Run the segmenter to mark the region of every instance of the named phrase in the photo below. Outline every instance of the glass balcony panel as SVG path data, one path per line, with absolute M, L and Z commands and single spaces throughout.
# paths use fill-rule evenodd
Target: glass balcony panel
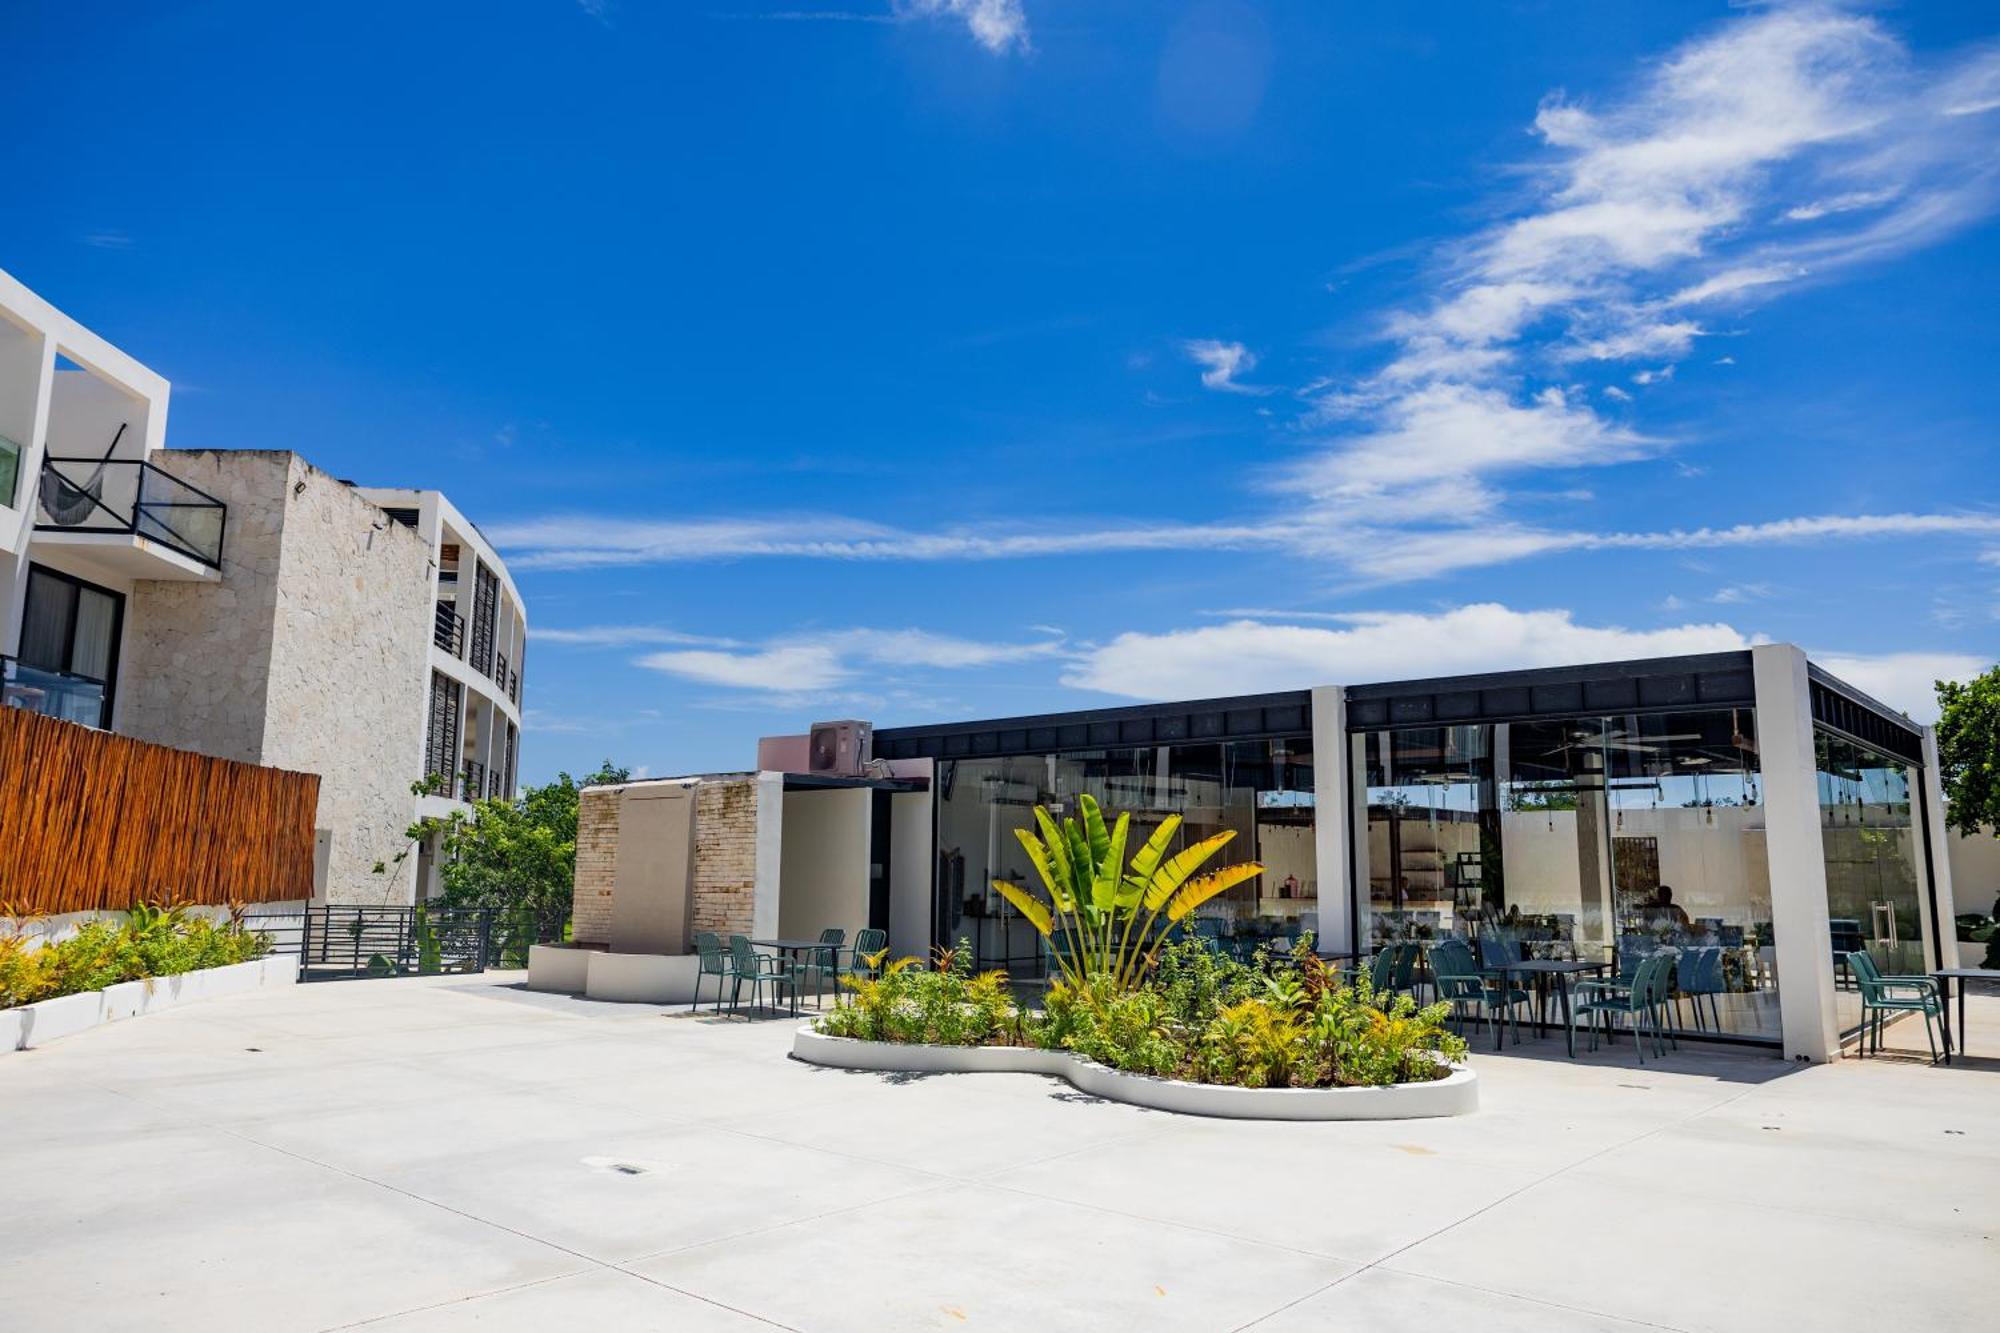
M 52 457 L 44 460 L 39 490 L 38 526 L 56 531 L 127 533 L 157 542 L 212 567 L 219 566 L 226 522 L 226 505 L 145 461 L 128 459 L 101 460 Z
M 30 667 L 11 658 L 0 659 L 0 667 L 4 667 L 4 706 L 22 708 L 55 718 L 97 728 L 103 727 L 107 685 L 102 681 L 69 673 Z

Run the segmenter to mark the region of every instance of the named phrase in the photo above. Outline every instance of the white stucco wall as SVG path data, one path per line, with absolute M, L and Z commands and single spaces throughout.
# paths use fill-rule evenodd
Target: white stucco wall
M 783 937 L 812 939 L 827 926 L 843 927 L 850 938 L 868 922 L 871 791 L 863 788 L 819 791 L 788 791 L 783 794 L 783 839 L 779 891 L 778 931 Z

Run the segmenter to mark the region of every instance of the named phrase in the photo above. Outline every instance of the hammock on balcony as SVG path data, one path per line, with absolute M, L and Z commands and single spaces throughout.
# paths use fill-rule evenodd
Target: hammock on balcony
M 129 423 L 121 423 L 106 453 L 93 470 L 81 483 L 71 482 L 45 458 L 39 494 L 41 506 L 57 527 L 72 527 L 82 524 L 102 503 L 102 478 Z

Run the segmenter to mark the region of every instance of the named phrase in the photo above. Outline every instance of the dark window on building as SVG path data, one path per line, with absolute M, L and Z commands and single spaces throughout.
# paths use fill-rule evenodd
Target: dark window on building
M 25 668 L 72 678 L 51 683 L 51 693 L 62 701 L 59 707 L 46 707 L 41 710 L 88 726 L 110 727 L 124 606 L 122 595 L 39 565 L 30 568 L 17 660 Z
M 458 686 L 442 673 L 433 671 L 427 730 L 425 772 L 427 776 L 440 777 L 455 785 L 458 768 L 459 732 Z
M 498 595 L 497 575 L 483 565 L 475 565 L 475 591 L 472 624 L 472 666 L 490 677 L 494 672 L 495 629 Z

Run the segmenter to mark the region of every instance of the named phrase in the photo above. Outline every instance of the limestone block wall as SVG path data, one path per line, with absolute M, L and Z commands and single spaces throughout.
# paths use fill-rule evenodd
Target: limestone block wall
M 220 584 L 137 582 L 129 606 L 127 703 L 120 701 L 119 731 L 207 753 L 317 773 L 322 777 L 317 826 L 330 836 L 325 897 L 333 903 L 413 902 L 416 856 L 396 862 L 416 806 L 409 786 L 419 774 L 424 734 L 433 587 L 429 545 L 334 478 L 286 451 L 166 451 L 154 454 L 154 463 L 229 505 Z
M 572 913 L 572 939 L 579 944 L 608 944 L 611 925 L 622 787 L 587 788 L 580 793 Z
M 211 454 L 158 451 L 155 461 L 166 470 L 228 504 L 220 583 L 141 580 L 128 598 L 115 729 L 137 738 L 243 762 L 264 763 L 265 716 L 286 509 L 284 499 L 290 455 L 276 453 Z
M 755 917 L 758 858 L 759 791 L 754 774 L 701 778 L 696 790 L 695 849 L 692 931 L 709 931 L 721 936 L 758 933 Z M 609 940 L 614 894 L 622 787 L 588 788 L 580 794 L 576 862 L 572 908 L 572 937 L 577 943 L 604 944 Z

